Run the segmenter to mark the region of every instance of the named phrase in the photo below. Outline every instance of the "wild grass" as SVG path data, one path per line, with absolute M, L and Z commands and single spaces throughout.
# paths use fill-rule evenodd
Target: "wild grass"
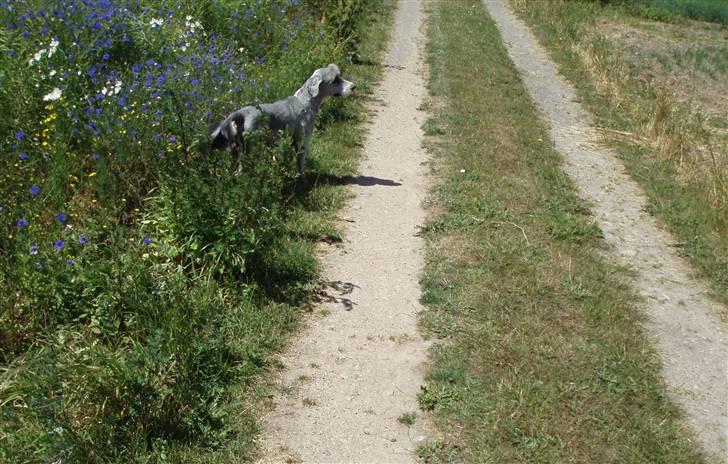
M 44 17 L 89 10 L 75 32 L 84 54 L 73 61 L 59 51 L 53 58 L 59 72 L 69 66 L 82 66 L 55 105 L 36 104 L 47 90 L 32 85 L 35 69 L 23 68 L 29 79 L 8 78 L 9 65 L 0 67 L 0 98 L 13 103 L 0 121 L 0 167 L 0 448 L 0 462 L 242 462 L 253 459 L 257 401 L 267 394 L 259 375 L 278 366 L 272 353 L 284 346 L 317 286 L 316 241 L 336 238 L 335 211 L 346 199 L 343 176 L 354 176 L 364 128 L 356 125 L 364 119 L 363 99 L 379 75 L 378 52 L 383 48 L 392 2 L 377 3 L 381 8 L 349 16 L 336 31 L 327 30 L 320 14 L 300 2 L 262 1 L 198 5 L 191 2 L 139 6 L 111 1 L 65 2 L 57 12 L 44 11 L 42 2 L 20 5 L 34 11 L 17 11 L 15 2 L 0 2 L 0 13 L 13 24 L 0 30 L 0 61 L 27 60 L 34 52 L 31 36 L 68 31 L 64 22 Z M 353 77 L 364 97 L 327 102 L 322 109 L 305 180 L 293 180 L 293 158 L 287 138 L 269 145 L 260 140 L 240 176 L 229 172 L 226 154 L 207 151 L 206 118 L 247 102 L 241 99 L 272 99 L 291 94 L 316 66 L 334 61 Z M 110 79 L 121 76 L 123 93 L 113 98 L 96 93 L 98 74 L 86 67 L 103 60 Z M 205 52 L 179 42 L 194 27 Z M 90 91 L 92 96 L 86 116 L 69 112 Z M 126 27 L 145 34 L 122 47 L 121 32 Z M 109 21 L 109 43 L 118 45 L 106 56 L 106 42 L 96 37 Z M 171 79 L 176 62 L 186 63 L 184 79 Z M 77 117 L 83 120 L 80 141 L 70 124 Z M 194 94 L 196 101 L 176 105 L 175 98 Z M 133 76 L 154 73 L 148 87 Z M 241 61 L 256 60 L 243 79 Z M 40 193 L 28 195 L 29 182 L 40 184 Z M 352 64 L 345 59 L 355 53 L 367 59 Z M 148 38 L 160 47 L 140 48 Z M 140 15 L 139 23 L 124 23 L 135 14 Z M 16 225 L 22 213 L 30 226 Z M 198 71 L 210 78 L 193 81 Z M 103 18 L 99 33 L 93 18 Z M 142 87 L 153 93 L 145 102 Z M 232 42 L 239 45 L 221 57 Z M 218 69 L 225 68 L 223 84 Z
M 728 301 L 728 159 L 726 131 L 720 127 L 720 105 L 710 108 L 691 101 L 690 92 L 699 92 L 702 86 L 717 85 L 704 72 L 695 72 L 710 62 L 710 71 L 724 81 L 725 58 L 705 50 L 683 51 L 675 50 L 674 60 L 669 53 L 662 53 L 665 72 L 681 73 L 691 77 L 677 85 L 672 84 L 676 79 L 644 74 L 645 63 L 633 63 L 615 48 L 615 44 L 606 34 L 606 28 L 597 24 L 625 22 L 628 12 L 620 7 L 606 7 L 594 2 L 582 2 L 513 0 L 514 7 L 529 23 L 557 62 L 565 76 L 573 82 L 587 107 L 595 114 L 605 140 L 622 156 L 630 173 L 641 185 L 649 197 L 650 211 L 665 222 L 677 239 L 677 246 L 710 282 L 717 298 L 724 302 Z M 682 33 L 691 34 L 691 28 L 686 28 Z
M 578 198 L 532 102 L 507 55 L 496 28 L 479 0 L 429 3 L 428 25 L 429 89 L 435 100 L 430 106 L 437 109 L 429 125 L 437 135 L 429 141 L 435 176 L 441 180 L 429 202 L 434 213 L 424 229 L 427 247 L 423 302 L 427 307 L 421 325 L 435 340 L 432 369 L 419 399 L 421 407 L 432 412 L 440 437 L 417 452 L 425 462 L 621 462 L 701 462 L 675 407 L 666 399 L 659 361 L 640 327 L 641 316 L 633 306 L 634 294 L 624 283 L 624 272 L 606 261 L 601 252 L 603 245 L 599 230 L 590 220 L 587 206 Z
M 671 20 L 675 20 L 683 18 L 687 18 L 695 20 L 708 21 L 728 25 L 728 4 L 719 0 L 644 0 L 633 2 L 625 2 L 633 12 L 648 19 Z

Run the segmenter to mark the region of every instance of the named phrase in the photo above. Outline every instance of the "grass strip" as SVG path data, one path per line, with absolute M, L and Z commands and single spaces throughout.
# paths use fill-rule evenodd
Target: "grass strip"
M 549 140 L 547 131 L 507 55 L 496 28 L 479 0 L 429 3 L 428 21 L 431 110 L 433 116 L 426 127 L 436 175 L 441 180 L 430 200 L 433 216 L 424 229 L 427 247 L 423 302 L 428 308 L 421 326 L 438 341 L 432 351 L 433 365 L 420 399 L 421 408 L 432 411 L 441 438 L 418 450 L 424 462 L 686 462 L 701 462 L 675 407 L 666 397 L 656 354 L 639 326 L 642 316 L 633 308 L 634 293 L 624 282 L 625 272 L 604 260 L 600 233 L 560 165 L 561 159 Z

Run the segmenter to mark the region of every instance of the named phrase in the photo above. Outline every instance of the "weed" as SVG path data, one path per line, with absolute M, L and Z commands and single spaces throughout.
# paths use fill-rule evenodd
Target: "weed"
M 404 413 L 397 419 L 399 423 L 400 423 L 408 427 L 411 427 L 415 422 L 416 418 L 416 414 L 414 413 Z

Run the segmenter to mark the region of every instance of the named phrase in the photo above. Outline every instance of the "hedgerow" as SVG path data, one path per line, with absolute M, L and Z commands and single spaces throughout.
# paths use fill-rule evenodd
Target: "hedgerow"
M 293 162 L 286 138 L 272 145 L 264 133 L 239 175 L 232 173 L 226 152 L 210 152 L 207 131 L 211 123 L 244 104 L 287 96 L 317 67 L 344 60 L 351 51 L 352 24 L 344 30 L 322 19 L 320 7 L 296 0 L 258 0 L 242 1 L 0 0 L 0 157 L 0 441 L 1 462 L 128 462 L 131 458 L 160 459 L 169 443 L 180 442 L 214 447 L 224 440 L 225 390 L 234 379 L 253 374 L 263 361 L 255 344 L 230 343 L 229 322 L 238 312 L 265 312 L 265 301 L 281 299 L 280 313 L 261 316 L 292 323 L 286 305 L 295 304 L 315 277 L 315 261 L 283 250 L 287 197 L 294 193 Z M 294 262 L 283 265 L 274 258 L 284 255 Z M 275 271 L 286 281 L 269 284 Z

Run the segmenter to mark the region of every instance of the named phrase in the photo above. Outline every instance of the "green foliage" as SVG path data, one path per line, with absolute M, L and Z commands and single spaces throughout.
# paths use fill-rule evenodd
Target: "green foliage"
M 728 25 L 728 3 L 720 0 L 645 0 L 636 2 L 624 2 L 625 6 L 634 13 L 645 18 L 654 20 L 670 22 L 682 17 L 692 19 L 718 23 L 724 25 Z
M 171 6 L 155 1 L 104 22 L 85 24 L 73 34 L 54 19 L 49 37 L 38 20 L 23 23 L 33 40 L 24 38 L 16 10 L 0 1 L 0 103 L 5 111 L 0 120 L 0 443 L 0 462 L 172 462 L 181 446 L 209 450 L 221 447 L 230 436 L 230 384 L 248 384 L 267 364 L 270 350 L 280 349 L 285 333 L 296 325 L 295 307 L 310 299 L 318 271 L 312 244 L 301 240 L 290 216 L 296 206 L 308 202 L 293 178 L 295 157 L 289 139 L 260 131 L 246 141 L 251 150 L 241 155 L 241 172 L 233 172 L 228 151 L 209 152 L 207 126 L 243 104 L 289 96 L 314 69 L 332 62 L 343 65 L 347 41 L 321 27 L 323 21 L 305 2 L 241 1 L 185 2 Z M 121 2 L 84 2 L 84 6 L 110 12 L 125 8 Z M 347 113 L 324 108 L 324 122 L 332 123 Z M 37 16 L 45 4 L 38 1 L 24 5 Z M 61 98 L 45 100 L 57 84 L 63 88 Z M 40 47 L 47 50 L 38 64 L 29 63 Z M 81 44 L 73 58 L 66 53 L 75 39 Z M 62 44 L 51 57 L 51 36 Z M 41 192 L 28 194 L 36 184 Z M 320 238 L 313 232 L 305 240 Z
M 318 16 L 322 17 L 324 23 L 328 30 L 336 36 L 339 40 L 343 40 L 347 47 L 347 50 L 357 58 L 359 54 L 358 46 L 361 33 L 361 29 L 364 25 L 364 19 L 368 9 L 377 8 L 377 3 L 381 3 L 381 0 L 309 0 L 309 3 Z

